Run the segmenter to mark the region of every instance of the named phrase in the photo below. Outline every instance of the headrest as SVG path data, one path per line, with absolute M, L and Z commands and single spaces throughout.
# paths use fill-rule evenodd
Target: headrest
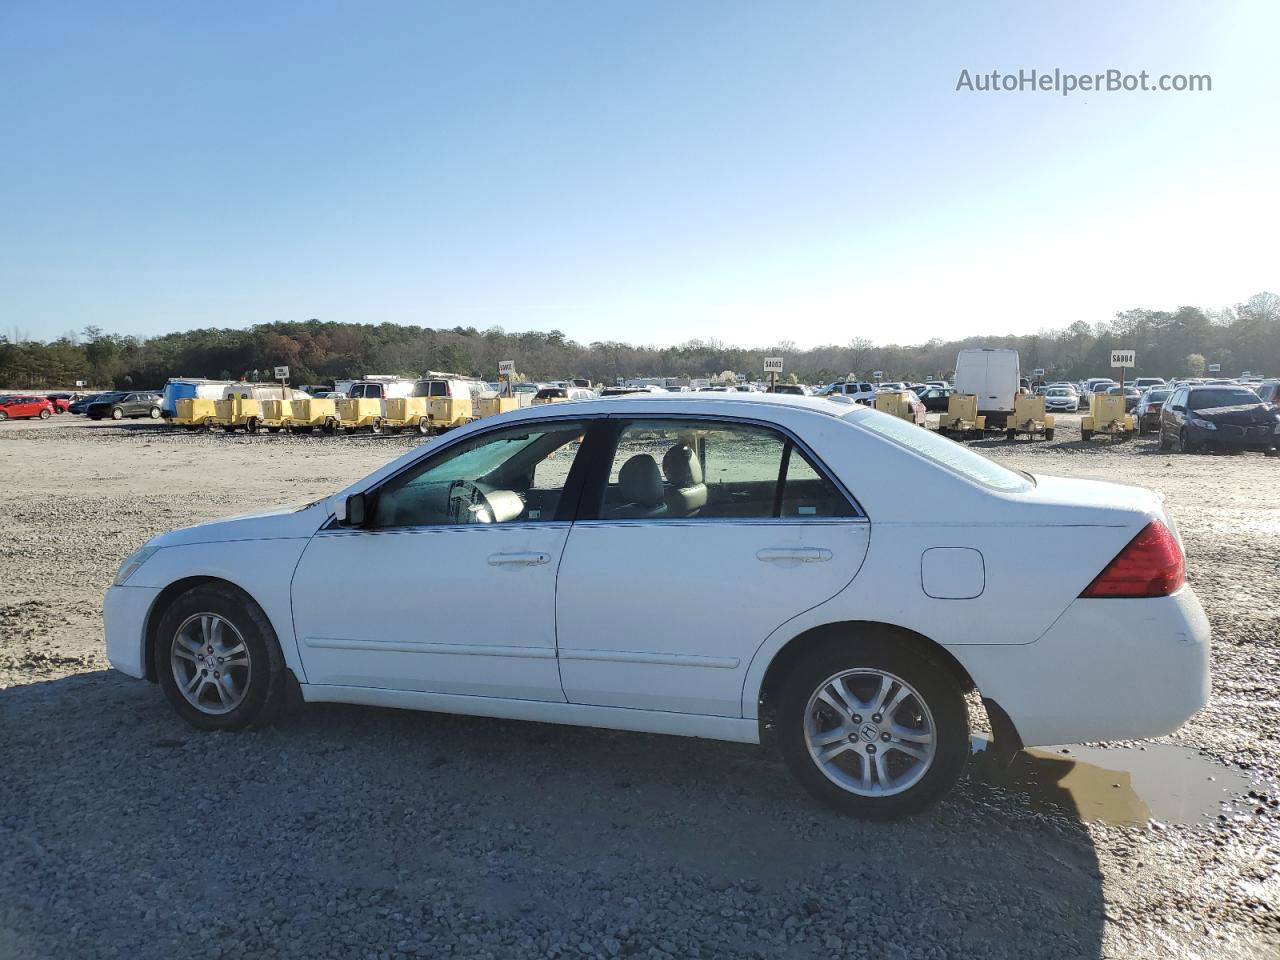
M 664 502 L 663 484 L 658 466 L 653 457 L 647 454 L 637 454 L 626 461 L 619 473 L 619 490 L 624 501 L 646 505 L 658 505 Z
M 662 468 L 669 482 L 679 488 L 694 486 L 703 483 L 703 477 L 701 464 L 692 448 L 685 444 L 677 444 L 668 450 L 663 459 Z

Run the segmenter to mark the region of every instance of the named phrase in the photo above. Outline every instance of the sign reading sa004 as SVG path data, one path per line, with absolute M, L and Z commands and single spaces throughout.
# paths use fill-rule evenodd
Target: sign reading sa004
M 784 366 L 784 358 L 780 357 L 775 357 L 771 358 L 764 358 L 763 367 L 765 373 L 782 373 Z
M 288 366 L 274 366 L 274 377 L 278 380 L 287 380 L 291 374 Z
M 1111 368 L 1131 368 L 1136 366 L 1136 352 L 1133 350 L 1113 350 L 1111 353 Z

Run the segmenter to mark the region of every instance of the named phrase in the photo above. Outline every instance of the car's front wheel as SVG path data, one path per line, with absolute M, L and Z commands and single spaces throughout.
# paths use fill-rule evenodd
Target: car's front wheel
M 970 747 L 968 715 L 961 687 L 948 669 L 932 655 L 893 636 L 878 636 L 823 646 L 801 662 L 784 682 L 779 699 L 777 719 L 781 750 L 793 774 L 817 799 L 846 814 L 874 819 L 889 819 L 916 812 L 951 790 L 963 771 Z
M 284 663 L 277 639 L 269 620 L 254 601 L 230 586 L 208 585 L 193 588 L 177 598 L 164 613 L 158 626 L 154 665 L 162 690 L 178 714 L 197 729 L 231 731 L 271 723 L 284 701 Z
M 149 417 L 152 419 L 159 419 L 161 416 L 161 412 L 160 408 L 156 407 L 151 407 L 149 410 Z
M 43 420 L 49 419 L 50 415 L 50 411 L 47 409 L 42 409 L 39 414 L 39 418 Z
M 1185 454 L 1192 454 L 1197 452 L 1199 447 L 1190 440 L 1187 429 L 1182 427 L 1179 434 L 1178 445 L 1178 452 Z
M 123 419 L 124 415 L 122 408 L 116 407 L 111 409 L 111 418 L 117 421 Z

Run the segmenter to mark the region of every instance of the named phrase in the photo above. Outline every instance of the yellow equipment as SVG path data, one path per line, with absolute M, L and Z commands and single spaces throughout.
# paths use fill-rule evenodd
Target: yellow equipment
M 1135 429 L 1134 417 L 1126 413 L 1125 396 L 1100 393 L 1095 393 L 1090 396 L 1089 414 L 1081 420 L 1081 436 L 1083 440 L 1090 440 L 1096 434 L 1106 434 L 1115 439 L 1130 439 Z
M 429 428 L 438 432 L 461 426 L 475 418 L 474 407 L 470 392 L 464 389 L 451 396 L 433 396 L 428 399 L 427 417 L 429 424 Z
M 975 433 L 980 435 L 985 430 L 986 418 L 977 414 L 977 396 L 953 394 L 948 397 L 948 411 L 941 415 L 938 430 L 945 435 L 955 433 L 962 437 Z
M 1013 414 L 1009 417 L 1006 427 L 1006 440 L 1013 441 L 1020 432 L 1034 437 L 1038 436 L 1050 441 L 1054 439 L 1054 417 L 1045 412 L 1045 398 L 1041 396 L 1019 397 L 1015 399 Z
M 369 429 L 376 434 L 382 431 L 384 417 L 382 400 L 378 398 L 358 398 L 344 397 L 337 400 L 337 413 L 340 426 L 350 435 L 361 429 Z
M 883 391 L 875 394 L 874 404 L 875 409 L 893 416 L 918 424 L 923 425 L 924 419 L 923 414 L 917 412 L 920 402 L 911 391 Z
M 173 423 L 184 427 L 188 430 L 195 430 L 200 428 L 209 429 L 216 417 L 215 400 L 195 397 L 177 399 L 176 404 L 176 416 Z
M 310 432 L 318 427 L 327 433 L 333 433 L 339 424 L 335 400 L 328 398 L 311 398 L 292 401 L 292 421 L 289 425 L 291 432 Z
M 249 392 L 244 391 L 214 402 L 215 412 L 213 423 L 220 426 L 227 432 L 232 432 L 237 429 L 243 429 L 248 433 L 256 433 L 261 420 L 260 402 L 253 398 Z
M 384 425 L 394 433 L 398 433 L 405 429 L 416 429 L 419 433 L 426 434 L 430 432 L 431 426 L 427 417 L 428 397 L 400 397 L 385 399 L 384 404 Z
M 519 409 L 519 397 L 490 396 L 479 398 L 475 403 L 475 411 L 477 418 L 482 418 L 499 415 Z

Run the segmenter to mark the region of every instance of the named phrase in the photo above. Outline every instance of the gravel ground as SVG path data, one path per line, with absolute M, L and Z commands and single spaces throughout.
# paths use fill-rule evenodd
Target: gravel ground
M 156 532 L 250 509 L 322 496 L 414 445 L 416 438 L 191 435 L 148 424 L 115 425 L 58 419 L 0 429 L 0 482 L 8 493 L 0 527 L 5 586 L 0 595 L 0 957 L 328 957 L 1275 957 L 1280 955 L 1280 693 L 1280 579 L 1274 546 L 1280 529 L 1280 462 L 1253 455 L 1222 457 L 1163 455 L 1151 441 L 1082 444 L 1075 426 L 1063 425 L 1054 444 L 976 444 L 1003 462 L 1033 471 L 1113 479 L 1163 488 L 1189 545 L 1190 575 L 1215 627 L 1213 703 L 1167 740 L 1244 771 L 1254 788 L 1222 816 L 1129 826 L 1080 821 L 1066 793 L 1058 806 L 1032 800 L 998 775 L 975 769 L 948 800 L 913 820 L 883 826 L 841 819 L 812 804 L 769 750 L 741 745 L 419 713 L 319 705 L 302 709 L 268 731 L 236 735 L 198 735 L 179 722 L 155 687 L 110 672 L 101 650 L 100 597 L 121 557 Z

